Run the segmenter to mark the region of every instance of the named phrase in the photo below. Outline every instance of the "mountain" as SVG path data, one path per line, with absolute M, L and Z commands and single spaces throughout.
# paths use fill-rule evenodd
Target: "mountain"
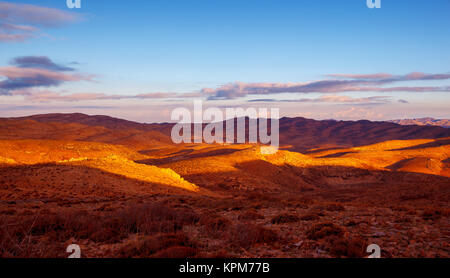
M 418 126 L 403 126 L 387 122 L 374 122 L 365 120 L 355 121 L 343 121 L 327 120 L 319 121 L 302 118 L 282 118 L 280 121 L 280 140 L 281 144 L 293 145 L 290 150 L 303 152 L 315 148 L 340 147 L 352 147 L 373 144 L 379 142 L 393 140 L 428 139 L 450 137 L 450 130 L 440 127 Z
M 22 118 L 0 119 L 0 139 L 26 138 L 31 139 L 59 139 L 85 141 L 104 142 L 110 144 L 120 144 L 144 151 L 155 145 L 168 145 L 172 144 L 170 136 L 174 123 L 146 124 L 129 121 L 106 116 L 91 116 L 77 113 L 75 114 L 54 114 L 36 115 Z M 280 119 L 280 144 L 291 151 L 304 152 L 313 149 L 322 148 L 351 147 L 367 145 L 390 140 L 427 139 L 450 137 L 450 129 L 434 126 L 404 126 L 388 122 L 373 122 L 365 120 L 357 121 L 344 121 L 326 120 L 320 121 L 302 118 L 289 118 L 285 117 Z M 7 133 L 12 129 L 14 133 Z
M 390 122 L 396 123 L 402 125 L 410 125 L 429 126 L 438 126 L 446 128 L 450 128 L 450 120 L 448 119 L 436 119 L 428 117 L 424 118 L 410 119 L 405 119 L 391 120 Z

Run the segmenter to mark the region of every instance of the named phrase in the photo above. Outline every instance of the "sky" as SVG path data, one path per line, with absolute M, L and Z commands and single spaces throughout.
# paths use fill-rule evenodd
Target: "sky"
M 171 111 L 178 107 L 191 107 L 194 99 L 204 100 L 204 107 L 274 107 L 279 108 L 281 116 L 347 120 L 382 120 L 425 117 L 450 118 L 450 0 L 381 0 L 381 8 L 368 8 L 365 0 L 239 0 L 192 0 L 188 1 L 162 0 L 141 1 L 81 0 L 81 8 L 69 9 L 65 0 L 0 1 L 0 118 L 35 114 L 80 112 L 95 115 L 101 114 L 143 122 L 170 122 Z

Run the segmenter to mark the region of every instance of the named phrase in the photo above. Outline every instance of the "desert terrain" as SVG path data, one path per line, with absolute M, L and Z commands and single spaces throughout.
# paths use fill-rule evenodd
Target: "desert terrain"
M 281 118 L 280 123 L 280 150 L 274 154 L 261 154 L 258 144 L 172 144 L 170 137 L 171 123 L 144 124 L 103 116 L 90 116 L 82 114 L 48 114 L 19 118 L 0 118 L 0 257 L 67 257 L 66 247 L 71 244 L 79 244 L 82 257 L 229 257 L 250 258 L 273 257 L 367 257 L 366 248 L 369 244 L 379 244 L 382 257 L 450 257 L 450 129 L 436 126 L 401 125 L 386 122 L 352 121 L 317 121 L 301 118 Z

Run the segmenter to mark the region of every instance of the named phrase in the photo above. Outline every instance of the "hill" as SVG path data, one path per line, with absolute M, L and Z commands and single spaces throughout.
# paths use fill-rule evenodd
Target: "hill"
M 436 119 L 428 117 L 424 118 L 410 119 L 402 119 L 389 121 L 395 123 L 402 125 L 406 125 L 433 126 L 438 126 L 446 128 L 450 128 L 450 120 L 448 119 Z
M 0 139 L 61 139 L 83 141 L 103 142 L 111 144 L 120 144 L 143 151 L 150 149 L 155 146 L 172 144 L 170 134 L 173 124 L 169 123 L 153 124 L 138 123 L 106 116 L 90 116 L 80 113 L 75 114 L 49 114 L 9 119 L 0 119 Z M 293 151 L 302 152 L 315 148 L 350 147 L 367 145 L 390 140 L 430 139 L 450 137 L 450 129 L 434 126 L 404 126 L 387 122 L 373 122 L 364 120 L 358 121 L 341 121 L 327 120 L 319 121 L 302 118 L 285 118 L 280 118 L 280 144 Z M 9 133 L 9 129 L 15 131 Z

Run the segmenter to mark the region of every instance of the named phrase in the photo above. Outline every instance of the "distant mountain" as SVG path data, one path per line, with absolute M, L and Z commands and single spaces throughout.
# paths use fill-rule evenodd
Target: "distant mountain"
M 430 126 L 440 126 L 446 128 L 450 128 L 450 119 L 436 119 L 428 117 L 424 118 L 410 119 L 401 119 L 389 121 L 395 123 L 402 125 L 409 125 Z
M 92 116 L 76 113 L 78 114 L 52 114 L 40 115 L 18 118 L 0 118 L 0 139 L 6 140 L 17 139 L 39 139 L 68 140 L 85 141 L 124 145 L 137 150 L 145 150 L 153 146 L 172 144 L 170 136 L 173 123 L 150 124 L 139 123 L 106 116 Z M 427 139 L 450 137 L 450 129 L 443 128 L 438 126 L 427 126 L 411 125 L 405 126 L 389 122 L 372 122 L 367 120 L 349 121 L 324 120 L 320 121 L 298 117 L 294 118 L 280 118 L 280 145 L 292 151 L 304 152 L 319 148 L 353 147 L 367 145 L 390 140 Z

